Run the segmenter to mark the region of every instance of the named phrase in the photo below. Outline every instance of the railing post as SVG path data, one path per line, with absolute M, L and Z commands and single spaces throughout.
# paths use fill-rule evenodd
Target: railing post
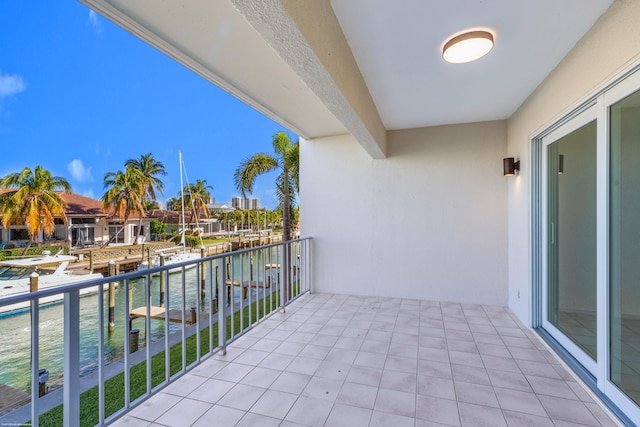
M 283 312 L 286 312 L 286 306 L 290 299 L 290 295 L 291 291 L 290 286 L 291 269 L 292 265 L 291 258 L 291 250 L 288 240 L 283 243 L 283 261 L 281 271 L 283 278 L 283 303 L 282 301 Z
M 285 296 L 286 288 L 287 269 L 286 252 L 286 244 L 282 244 L 281 255 L 280 269 L 279 274 L 281 275 L 281 279 L 279 284 L 280 286 L 280 306 L 283 312 L 286 312 L 286 306 L 285 304 L 286 300 Z
M 249 253 L 250 272 L 250 282 L 253 282 L 253 261 L 253 251 Z
M 159 295 L 160 293 L 159 300 L 159 305 L 160 307 L 164 307 L 165 288 L 165 276 L 164 271 L 160 271 L 159 284 Z M 166 255 L 162 252 L 160 255 L 160 266 L 164 266 L 165 264 L 166 259 Z
M 115 331 L 115 282 L 109 282 L 108 291 L 109 306 L 108 311 L 108 329 L 110 335 Z M 115 260 L 110 260 L 108 264 L 108 276 L 114 276 L 116 271 Z
M 222 354 L 226 355 L 227 350 L 226 324 L 226 308 L 225 297 L 226 293 L 224 288 L 226 287 L 226 280 L 224 276 L 225 269 L 226 257 L 218 259 L 218 264 L 216 271 L 217 276 L 216 279 L 218 296 L 221 296 L 217 299 L 218 309 L 218 336 L 219 344 L 222 349 Z
M 215 270 L 215 296 L 216 300 L 218 300 L 222 294 L 219 293 L 219 285 L 220 279 L 219 275 L 220 267 L 219 265 L 216 265 Z
M 90 250 L 89 253 L 89 267 L 90 273 L 93 273 L 94 271 L 94 254 L 93 250 Z
M 39 423 L 39 389 L 35 387 L 35 383 L 39 383 L 39 299 L 31 300 L 31 367 L 32 371 L 31 386 L 31 414 L 32 426 L 38 427 Z M 34 272 L 30 276 L 30 288 L 31 292 L 37 292 L 38 286 L 38 274 Z
M 65 294 L 64 299 L 64 376 L 63 399 L 63 422 L 65 426 L 75 426 L 80 424 L 80 329 L 79 290 L 75 289 Z
M 206 293 L 206 267 L 204 262 L 200 262 L 200 266 L 201 288 L 201 297 L 204 298 Z M 205 258 L 205 248 L 203 245 L 201 248 L 201 258 Z

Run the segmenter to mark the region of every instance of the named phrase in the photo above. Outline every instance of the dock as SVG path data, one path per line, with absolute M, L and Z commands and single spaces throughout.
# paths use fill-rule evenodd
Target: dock
M 1 416 L 25 405 L 30 403 L 31 397 L 29 393 L 25 392 L 3 384 L 0 384 L 0 416 Z
M 166 307 L 150 306 L 150 318 L 157 320 L 165 320 L 165 315 Z M 174 309 L 169 309 L 169 322 L 182 323 L 182 311 Z M 143 306 L 132 310 L 129 315 L 133 318 L 146 318 L 147 314 L 147 307 Z M 195 312 L 193 312 L 185 316 L 185 324 L 192 325 L 197 321 Z
M 242 286 L 242 294 L 243 294 L 242 298 L 245 299 L 247 298 L 248 289 L 251 287 L 254 288 L 264 288 L 262 289 L 270 288 L 270 281 L 266 282 L 252 281 L 248 280 L 242 281 L 242 283 L 238 280 L 230 281 L 232 280 L 226 280 L 227 294 L 228 300 L 231 300 L 231 287 L 233 286 L 238 287 Z

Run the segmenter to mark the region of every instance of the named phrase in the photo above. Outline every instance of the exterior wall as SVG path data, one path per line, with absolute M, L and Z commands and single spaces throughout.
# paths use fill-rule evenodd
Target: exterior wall
M 601 17 L 560 63 L 511 117 L 508 121 L 508 155 L 520 158 L 523 166 L 520 175 L 508 181 L 508 262 L 509 308 L 526 324 L 531 324 L 531 291 L 530 214 L 531 210 L 530 179 L 531 174 L 530 143 L 531 139 L 600 89 L 617 74 L 628 68 L 640 59 L 640 3 L 636 0 L 617 0 Z
M 503 305 L 507 302 L 507 269 L 506 178 L 502 176 L 501 159 L 506 155 L 506 122 L 499 121 L 388 132 L 389 158 L 374 161 L 350 135 L 301 141 L 301 235 L 314 237 L 314 290 L 324 292 Z

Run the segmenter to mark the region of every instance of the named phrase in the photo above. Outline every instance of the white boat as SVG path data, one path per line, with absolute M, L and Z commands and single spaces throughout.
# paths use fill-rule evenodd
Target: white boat
M 165 259 L 165 266 L 167 266 L 187 261 L 194 261 L 201 258 L 199 253 L 192 253 L 184 252 L 167 256 Z M 139 270 L 144 270 L 149 268 L 148 261 L 145 260 L 140 263 L 138 267 Z M 152 267 L 156 267 L 160 266 L 159 258 L 155 256 L 152 260 Z M 170 273 L 177 273 L 182 271 L 182 267 L 176 267 L 169 270 Z M 184 266 L 186 271 L 196 267 L 198 263 L 194 263 Z
M 10 260 L 0 261 L 0 299 L 13 296 L 30 293 L 30 275 L 35 272 L 39 275 L 38 282 L 38 289 L 43 290 L 103 278 L 102 274 L 98 273 L 86 274 L 74 274 L 66 269 L 71 261 L 76 261 L 76 257 L 59 253 L 53 256 L 46 252 L 41 256 Z M 0 307 L 0 315 L 28 308 L 31 304 L 27 301 Z M 46 304 L 61 301 L 65 295 L 58 294 L 39 299 L 41 304 Z M 81 290 L 80 295 L 97 292 L 97 286 Z

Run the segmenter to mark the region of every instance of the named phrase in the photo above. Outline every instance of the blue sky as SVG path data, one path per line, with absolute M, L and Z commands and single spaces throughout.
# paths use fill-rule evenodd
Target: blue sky
M 228 202 L 237 194 L 233 182 L 233 173 L 241 160 L 256 152 L 272 153 L 271 138 L 274 133 L 285 129 L 79 3 L 75 1 L 21 1 L 0 1 L 0 176 L 41 165 L 56 175 L 65 177 L 72 185 L 74 192 L 99 199 L 104 192 L 102 181 L 105 173 L 123 169 L 125 160 L 150 152 L 165 164 L 168 174 L 165 178 L 165 200 L 179 193 L 179 171 L 178 150 L 182 151 L 189 180 L 202 179 L 214 187 L 213 195 L 217 202 Z M 277 204 L 274 191 L 275 173 L 258 178 L 253 196 L 259 198 L 263 206 L 274 209 Z M 290 133 L 294 142 L 298 137 Z

